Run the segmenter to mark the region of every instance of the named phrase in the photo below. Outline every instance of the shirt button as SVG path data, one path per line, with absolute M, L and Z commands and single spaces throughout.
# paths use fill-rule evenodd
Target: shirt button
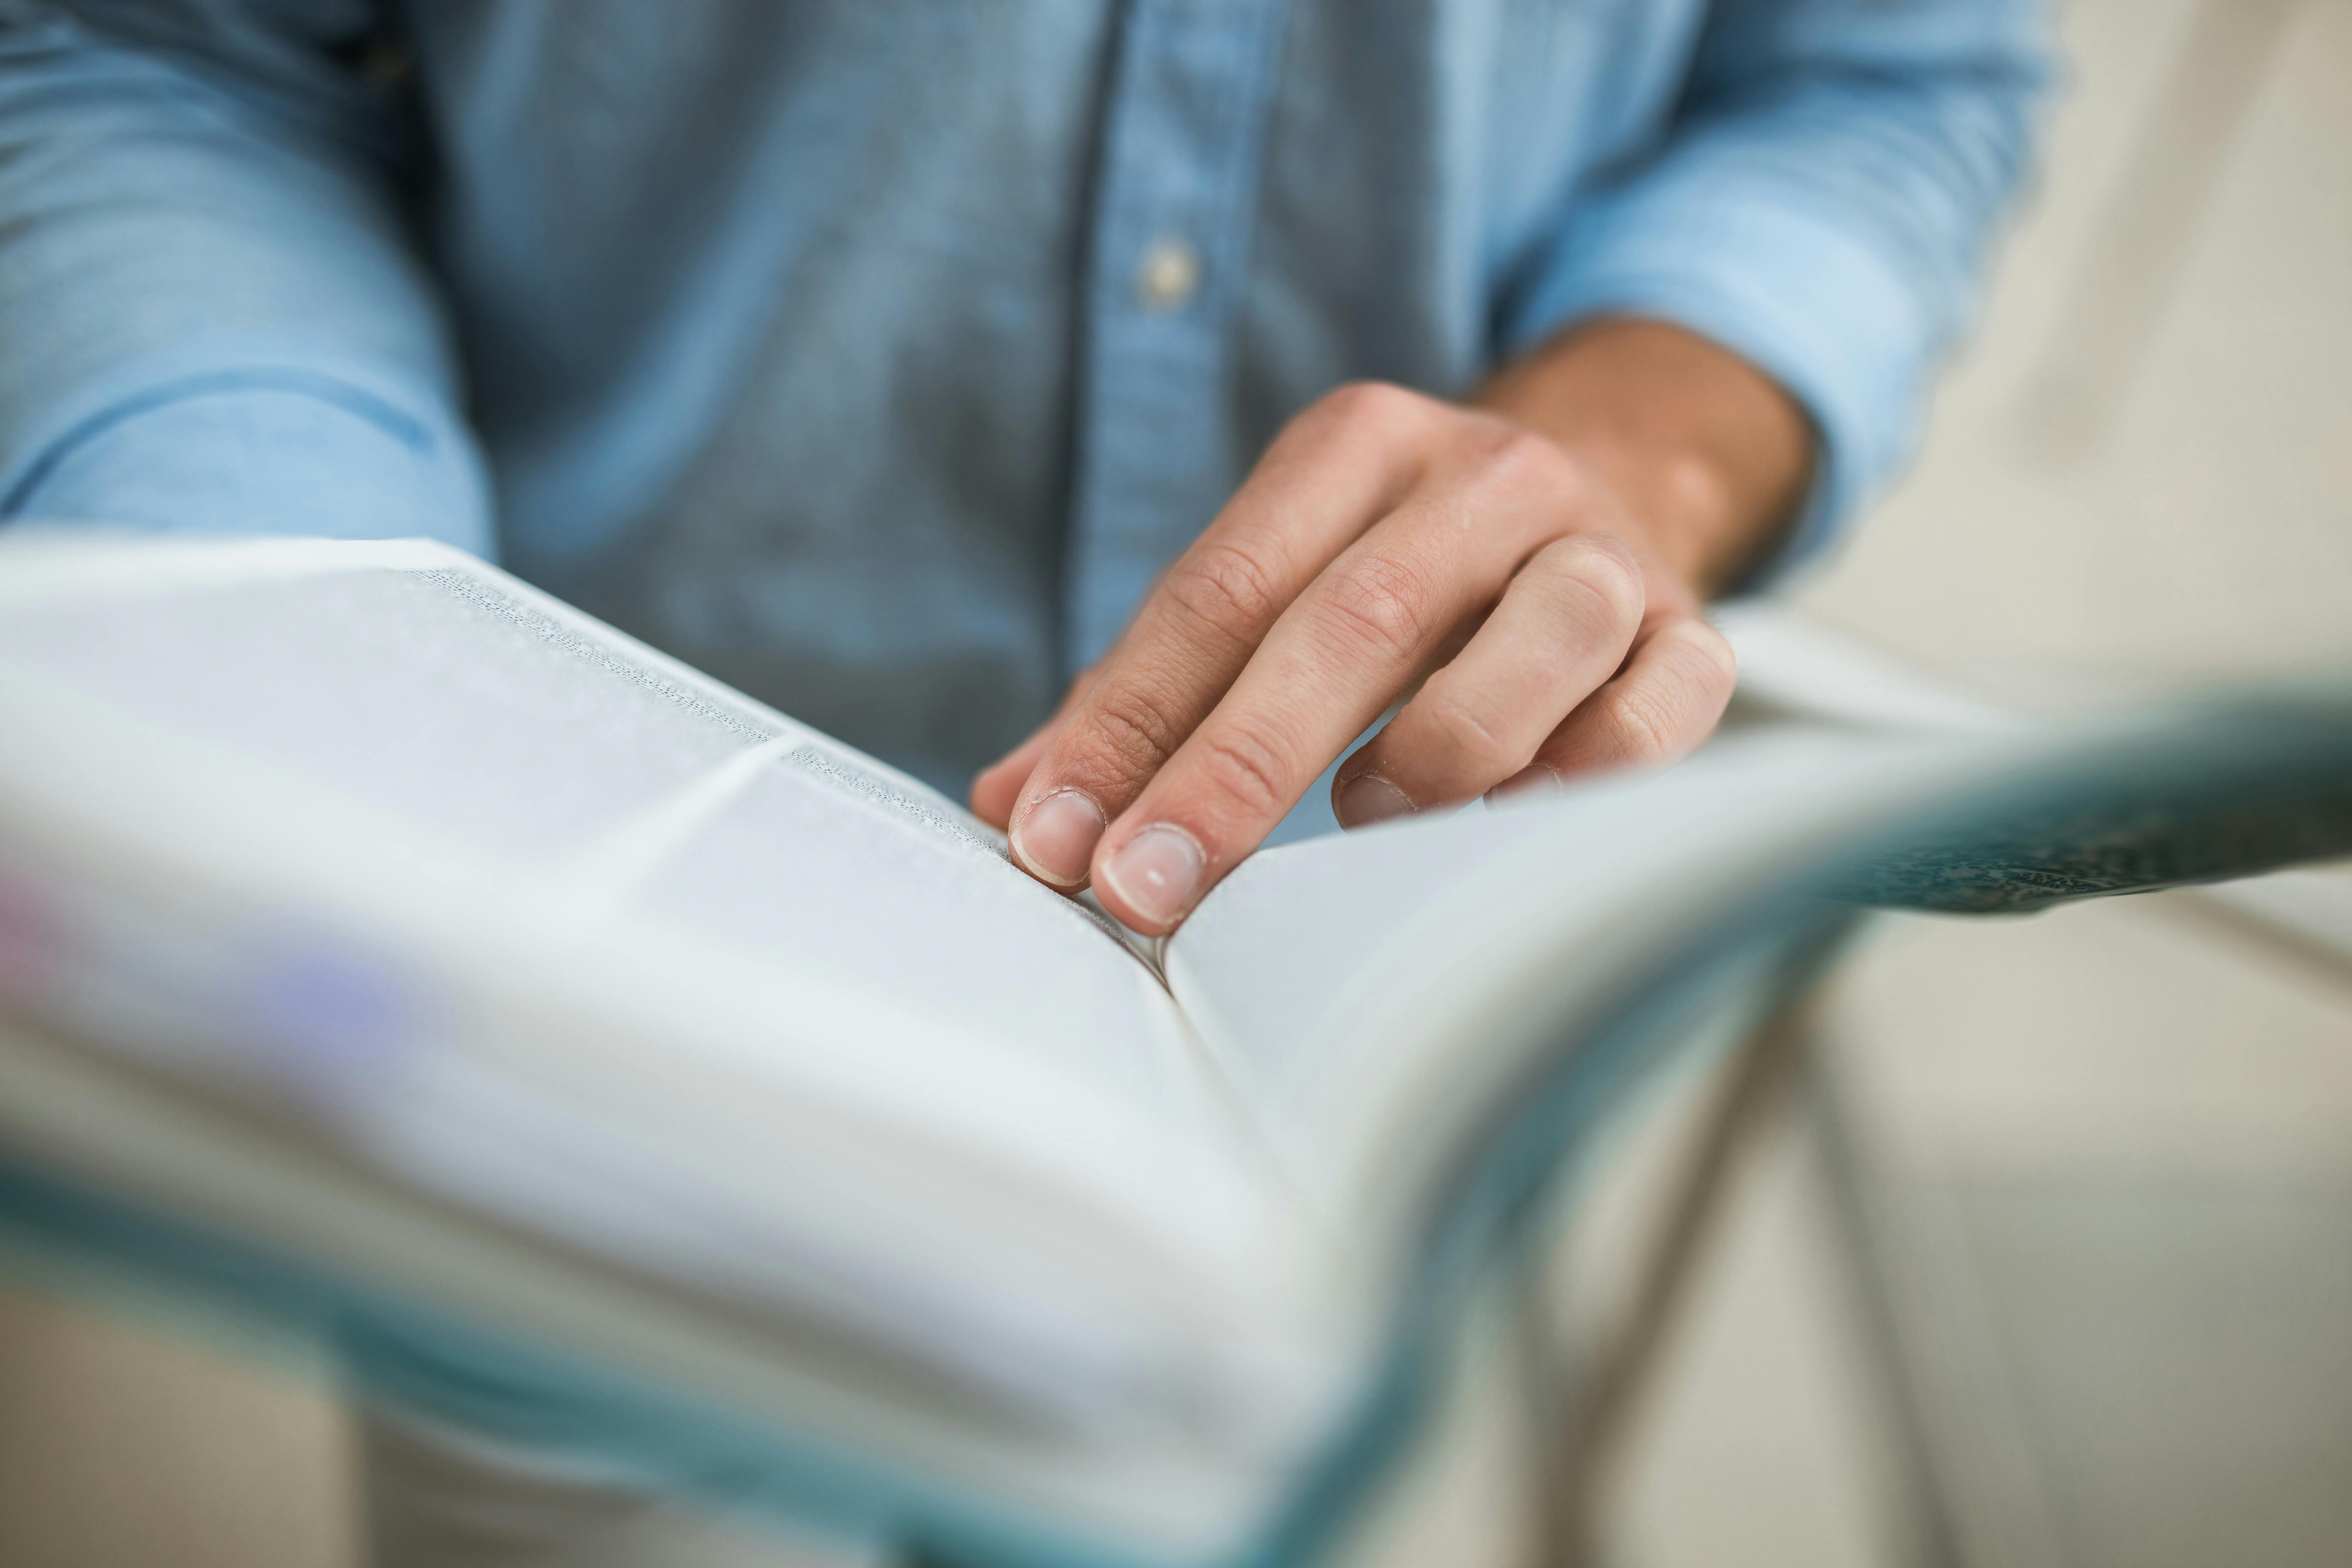
M 1147 247 L 1137 269 L 1135 283 L 1139 300 L 1147 309 L 1162 312 L 1182 307 L 1198 290 L 1203 268 L 1199 251 L 1181 238 L 1161 237 Z

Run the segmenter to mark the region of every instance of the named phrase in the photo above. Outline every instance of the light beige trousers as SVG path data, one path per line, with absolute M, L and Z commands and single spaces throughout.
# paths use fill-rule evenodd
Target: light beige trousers
M 415 1417 L 380 1412 L 362 1412 L 360 1421 L 369 1568 L 885 1568 L 891 1557 L 877 1546 L 793 1538 L 767 1521 L 730 1519 L 594 1474 Z

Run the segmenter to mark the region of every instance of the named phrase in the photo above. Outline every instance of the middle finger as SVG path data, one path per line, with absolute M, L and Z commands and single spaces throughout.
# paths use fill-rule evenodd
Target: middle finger
M 1522 561 L 1565 525 L 1574 492 L 1552 460 L 1517 450 L 1507 462 L 1479 461 L 1431 479 L 1333 563 L 1281 616 L 1224 696 L 1103 837 L 1093 861 L 1097 893 L 1120 919 L 1148 933 L 1171 929 L 1223 872 L 1257 846 L 1333 758 L 1416 677 L 1458 623 L 1492 603 Z

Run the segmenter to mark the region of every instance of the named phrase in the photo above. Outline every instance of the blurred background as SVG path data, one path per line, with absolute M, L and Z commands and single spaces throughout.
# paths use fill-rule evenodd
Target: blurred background
M 1824 1022 L 1832 1096 L 1753 1151 L 1619 1478 L 1607 1524 L 1612 1561 L 1646 1568 L 1706 1563 L 1874 1564 L 1927 1555 L 2007 1566 L 2352 1563 L 2352 871 L 2335 886 L 2290 885 L 2311 938 L 2333 917 L 2341 964 L 2195 893 L 2098 901 L 2016 921 L 1900 921 L 1849 970 Z M 2074 80 L 2049 143 L 2040 191 L 2005 252 L 1980 336 L 1944 388 L 1920 462 L 1840 561 L 1796 596 L 1806 614 L 2016 701 L 2211 683 L 2352 658 L 2352 5 L 2343 0 L 2073 0 L 2061 14 Z M 1919 1431 L 1893 1430 L 1857 1261 L 1892 1316 Z M 1879 1224 L 1864 1259 L 1824 1172 L 1823 1114 Z M 1898 1469 L 1906 1440 L 1926 1449 L 1944 1521 L 1926 1549 Z
M 2352 959 L 2328 956 L 2331 919 L 2352 952 L 2351 872 L 2336 868 L 2237 905 L 2193 893 L 2097 902 L 2022 921 L 1890 921 L 1829 999 L 1814 1083 L 1748 1144 L 1598 1505 L 1604 1559 L 1632 1568 L 1734 1563 L 2205 1564 L 2352 1563 Z M 2211 683 L 2352 656 L 2352 0 L 2071 0 L 2062 19 L 2073 75 L 2033 203 L 2006 249 L 1980 337 L 1947 384 L 1920 462 L 1843 558 L 1793 595 L 1807 616 L 1906 659 L 2015 702 Z M 320 1370 L 281 1345 L 259 1359 L 15 1284 L 0 1289 L 0 1564 L 348 1567 L 357 1532 L 348 1434 Z M 1524 1467 L 1503 1422 L 1468 1423 L 1374 1556 L 1397 1563 L 1508 1563 L 1525 1556 Z

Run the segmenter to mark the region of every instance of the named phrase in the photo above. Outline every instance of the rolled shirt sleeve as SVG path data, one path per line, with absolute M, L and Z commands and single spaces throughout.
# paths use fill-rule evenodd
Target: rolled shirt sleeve
M 1782 547 L 1759 575 L 1772 576 L 1816 552 L 1911 453 L 1932 371 L 1973 313 L 1989 235 L 2024 176 L 2035 109 L 2050 74 L 2041 5 L 2026 0 L 1727 0 L 1711 9 L 1685 91 L 1667 129 L 1643 153 L 1582 191 L 1498 313 L 1498 353 L 1513 356 L 1586 317 L 1628 313 L 1669 321 L 1720 342 L 1774 377 L 1805 407 L 1820 437 L 1813 489 Z
M 176 531 L 432 536 L 486 553 L 492 540 L 484 468 L 459 409 L 456 354 L 398 204 L 408 132 L 393 100 L 370 89 L 347 62 L 376 22 L 371 5 L 55 5 L 0 0 L 0 521 L 35 516 Z

